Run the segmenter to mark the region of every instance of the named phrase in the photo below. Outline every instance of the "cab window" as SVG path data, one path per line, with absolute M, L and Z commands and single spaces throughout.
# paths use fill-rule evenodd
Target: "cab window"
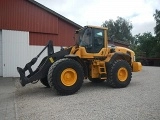
M 104 30 L 100 29 L 94 29 L 94 37 L 93 35 L 94 42 L 94 46 L 95 52 L 99 52 L 104 46 Z

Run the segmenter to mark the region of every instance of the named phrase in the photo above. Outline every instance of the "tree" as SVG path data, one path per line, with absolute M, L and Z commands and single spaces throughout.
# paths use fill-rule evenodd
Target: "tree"
M 131 32 L 132 28 L 133 28 L 131 23 L 123 18 L 121 17 L 117 17 L 117 19 L 118 20 L 114 21 L 111 19 L 107 20 L 109 21 L 106 20 L 102 25 L 103 27 L 107 27 L 108 29 L 108 35 L 110 39 L 113 34 L 115 37 L 115 39 L 123 41 L 132 42 L 133 37 L 132 36 Z
M 160 10 L 159 12 L 156 8 L 155 14 L 153 15 L 155 20 L 156 20 L 156 25 L 154 29 L 154 31 L 156 35 L 156 36 L 160 38 Z
M 156 43 L 157 43 L 155 47 L 155 52 L 157 57 L 160 57 L 160 11 L 156 9 L 155 12 L 155 14 L 153 15 L 156 22 L 156 26 L 154 27 L 154 31 L 156 35 Z
M 133 44 L 131 45 L 131 49 L 135 51 L 137 54 L 143 52 L 146 54 L 146 57 L 160 57 L 160 11 L 156 10 L 155 9 L 155 14 L 153 16 L 156 22 L 156 26 L 154 27 L 154 31 L 156 35 L 157 36 L 152 36 L 152 34 L 150 32 L 136 35 L 132 38 L 134 38 L 133 40 Z
M 146 57 L 155 57 L 156 56 L 155 53 L 155 47 L 157 43 L 157 42 L 154 36 L 152 36 L 151 32 L 146 32 L 148 33 L 139 34 L 134 36 L 135 40 L 136 50 L 136 52 L 139 52 L 137 54 L 141 52 L 144 52 Z

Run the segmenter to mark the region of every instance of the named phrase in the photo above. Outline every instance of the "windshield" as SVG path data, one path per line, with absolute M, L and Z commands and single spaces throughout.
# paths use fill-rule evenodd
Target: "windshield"
M 90 42 L 92 42 L 91 38 L 92 32 L 91 33 L 91 28 L 84 27 L 84 28 L 79 30 L 76 34 L 77 34 L 77 39 L 76 37 L 78 45 L 81 46 L 87 47 L 88 46 L 92 45 L 92 43 Z

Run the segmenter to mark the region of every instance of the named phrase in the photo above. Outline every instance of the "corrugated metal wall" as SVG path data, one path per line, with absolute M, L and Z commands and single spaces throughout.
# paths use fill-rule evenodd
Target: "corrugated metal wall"
M 30 45 L 45 45 L 49 39 L 54 41 L 54 45 L 59 46 L 69 46 L 74 44 L 74 40 L 73 39 L 75 30 L 78 29 L 77 27 L 69 23 L 54 15 L 43 9 L 32 3 L 27 1 L 28 0 L 0 0 L 0 16 L 1 14 L 0 21 L 0 29 L 16 30 L 25 31 L 29 31 L 29 40 Z
M 58 39 L 58 43 L 56 44 L 61 45 L 63 43 L 64 46 L 68 46 L 73 45 L 75 44 L 74 37 L 75 30 L 79 29 L 78 28 L 71 26 L 73 25 L 67 24 L 66 23 L 66 22 L 62 20 L 59 19 L 58 24 L 59 28 L 58 33 L 59 31 Z
M 43 33 L 37 33 L 33 32 L 35 33 L 31 32 L 29 34 L 30 43 L 28 44 L 33 45 L 41 45 L 41 46 L 46 44 L 48 41 L 49 40 L 53 40 L 55 46 L 56 44 L 57 46 L 58 36 L 58 35 L 49 34 Z
M 0 28 L 3 29 L 19 30 L 23 31 L 36 32 L 45 33 L 58 34 L 58 19 L 56 16 L 52 15 L 46 11 L 31 3 L 26 0 L 0 0 L 0 16 L 1 14 L 0 21 Z
M 30 45 L 45 45 L 48 41 L 49 40 L 53 40 L 54 45 L 59 46 L 70 46 L 75 44 L 74 38 L 74 34 L 76 29 L 75 27 L 69 24 L 66 24 L 66 22 L 60 19 L 58 21 L 58 35 L 51 34 L 41 33 L 30 32 L 29 35 L 30 33 Z

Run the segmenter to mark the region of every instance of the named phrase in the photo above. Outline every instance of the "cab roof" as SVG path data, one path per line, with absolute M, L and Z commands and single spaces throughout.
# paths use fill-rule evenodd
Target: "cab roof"
M 96 28 L 103 29 L 107 30 L 109 28 L 97 26 L 87 25 L 88 26 L 83 26 L 85 27 Z

